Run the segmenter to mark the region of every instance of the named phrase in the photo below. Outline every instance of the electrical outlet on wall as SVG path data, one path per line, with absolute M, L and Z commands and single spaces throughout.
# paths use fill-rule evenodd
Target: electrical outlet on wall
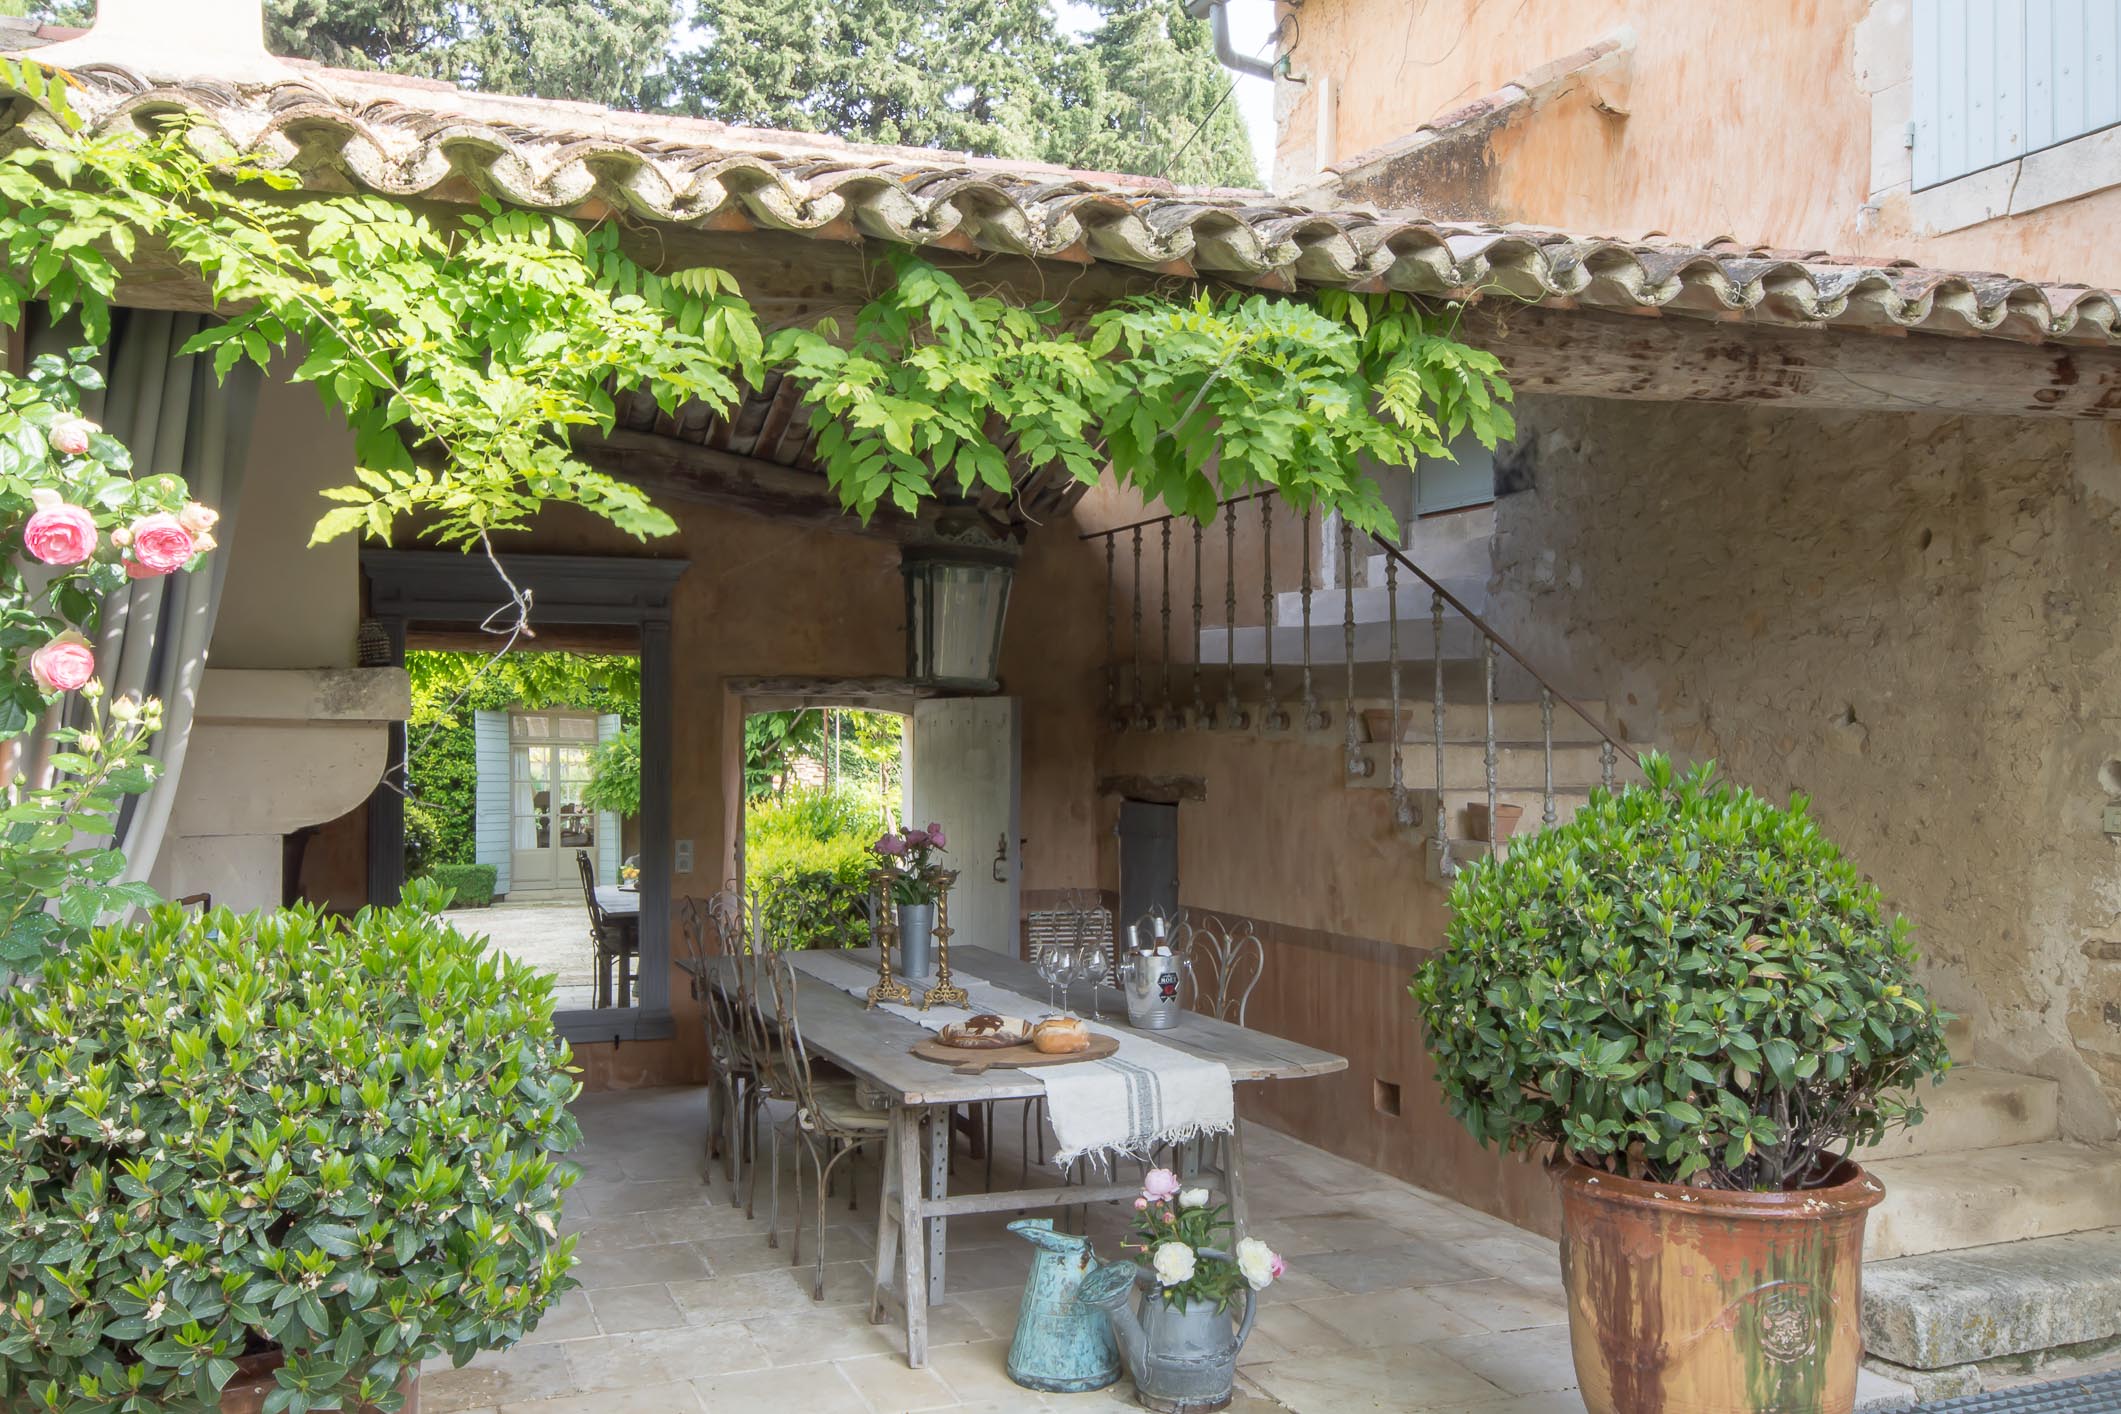
M 694 850 L 693 841 L 689 839 L 682 839 L 675 842 L 674 859 L 675 872 L 679 874 L 690 874 L 694 869 Z

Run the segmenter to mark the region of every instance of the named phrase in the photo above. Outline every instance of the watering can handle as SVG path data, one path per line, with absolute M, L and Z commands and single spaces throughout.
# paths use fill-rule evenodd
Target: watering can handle
M 1241 1350 L 1255 1324 L 1257 1313 L 1257 1293 L 1247 1284 L 1244 1290 L 1244 1311 L 1236 1337 L 1236 1347 Z

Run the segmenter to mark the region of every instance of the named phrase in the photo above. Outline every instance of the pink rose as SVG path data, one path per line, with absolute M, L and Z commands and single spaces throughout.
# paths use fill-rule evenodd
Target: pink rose
M 216 526 L 220 518 L 218 512 L 196 501 L 187 501 L 178 514 L 178 522 L 196 537 L 203 540 Z
M 86 454 L 92 437 L 99 429 L 96 423 L 77 417 L 65 417 L 54 422 L 48 432 L 48 443 L 55 452 L 69 456 Z
M 93 650 L 81 634 L 70 630 L 56 637 L 33 653 L 30 662 L 31 675 L 41 691 L 48 693 L 78 690 L 94 677 L 96 666 Z
M 937 850 L 946 847 L 946 839 L 943 827 L 938 823 L 931 822 L 925 831 L 929 841 Z
M 186 529 L 175 515 L 162 512 L 139 518 L 130 528 L 132 558 L 127 563 L 128 576 L 138 579 L 169 574 L 184 567 L 195 553 L 196 547 L 192 532 Z
M 30 517 L 24 528 L 25 548 L 32 557 L 46 565 L 69 566 L 82 563 L 93 555 L 97 539 L 97 531 L 93 516 L 83 508 L 65 503 L 49 492 L 39 492 L 39 508 Z
M 1158 1168 L 1149 1171 L 1144 1178 L 1143 1197 L 1153 1201 L 1164 1201 L 1176 1196 L 1183 1186 L 1177 1175 L 1168 1169 Z
M 872 847 L 875 853 L 892 857 L 902 857 L 906 851 L 905 842 L 897 835 L 887 833 L 876 841 Z

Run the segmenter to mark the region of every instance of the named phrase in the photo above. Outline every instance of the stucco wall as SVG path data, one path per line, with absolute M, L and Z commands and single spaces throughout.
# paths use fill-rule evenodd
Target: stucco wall
M 1324 167 L 1377 147 L 1625 27 L 1634 46 L 1625 82 L 1561 96 L 1525 121 L 1505 125 L 1441 168 L 1465 196 L 1455 206 L 1431 188 L 1419 204 L 1431 214 L 1533 222 L 1591 234 L 1635 237 L 1656 231 L 1697 243 L 1723 236 L 1784 249 L 1822 249 L 2053 280 L 2121 284 L 2121 253 L 2108 236 L 2121 213 L 2121 187 L 1952 230 L 1952 226 L 2059 184 L 2121 178 L 2112 147 L 2099 144 L 2043 161 L 2040 178 L 2013 183 L 2010 171 L 1936 195 L 1911 193 L 1904 131 L 1911 114 L 1909 0 L 1825 0 L 1769 7 L 1676 0 L 1584 0 L 1531 7 L 1470 0 L 1309 0 L 1294 10 L 1295 66 L 1310 82 L 1277 84 L 1277 185 L 1304 186 Z
M 1780 798 L 1795 788 L 1811 793 L 1818 819 L 1916 925 L 1929 979 L 1944 1005 L 1972 1018 L 1979 1060 L 2060 1079 L 2068 1131 L 2085 1138 L 2112 1137 L 2121 1096 L 2121 948 L 2116 947 L 2121 858 L 2102 828 L 2102 810 L 2121 789 L 2121 624 L 2121 458 L 2109 429 L 1928 415 L 1861 416 L 1698 406 L 1525 399 L 1519 440 L 1534 488 L 1498 503 L 1492 620 L 1540 661 L 1567 665 L 1600 687 L 1633 739 L 1720 763 L 1733 778 Z

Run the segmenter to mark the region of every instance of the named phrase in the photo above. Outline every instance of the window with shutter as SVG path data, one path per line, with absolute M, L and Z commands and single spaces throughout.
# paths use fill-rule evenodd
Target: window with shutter
M 1913 0 L 1913 187 L 1919 191 L 2121 123 L 2121 0 Z

